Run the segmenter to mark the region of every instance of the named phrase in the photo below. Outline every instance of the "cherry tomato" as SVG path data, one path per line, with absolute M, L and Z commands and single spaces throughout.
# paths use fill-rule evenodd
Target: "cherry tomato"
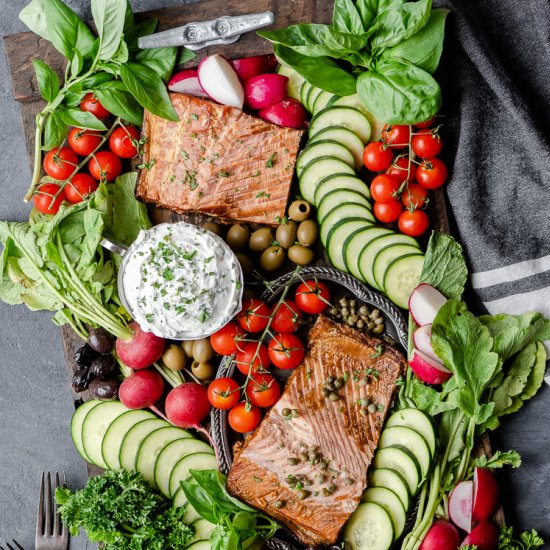
M 268 374 L 262 374 L 258 373 L 253 376 L 249 382 L 246 389 L 246 393 L 251 403 L 255 406 L 263 408 L 270 407 L 275 404 L 281 394 L 280 385 L 274 377 Z
M 383 171 L 390 167 L 394 157 L 393 152 L 391 149 L 381 142 L 368 143 L 363 152 L 363 161 L 366 168 L 372 171 Z
M 400 185 L 397 176 L 386 174 L 380 174 L 372 180 L 370 189 L 371 195 L 373 200 L 379 202 L 387 202 L 395 200 L 395 195 L 398 190 Z
M 448 174 L 446 165 L 439 159 L 431 157 L 424 160 L 421 166 L 418 167 L 416 174 L 416 179 L 418 183 L 427 189 L 433 190 L 439 188 L 445 183 Z
M 308 280 L 298 286 L 295 295 L 295 300 L 297 305 L 303 312 L 311 314 L 318 314 L 325 310 L 330 304 L 330 292 L 328 288 L 324 283 L 314 280 Z
M 259 425 L 261 418 L 260 410 L 256 406 L 251 406 L 244 402 L 236 404 L 229 412 L 228 419 L 230 425 L 233 430 L 239 433 L 246 433 L 252 431 Z
M 396 221 L 399 217 L 403 210 L 403 206 L 401 202 L 396 200 L 392 200 L 384 203 L 380 202 L 375 202 L 373 208 L 373 212 L 376 218 L 380 221 L 384 223 L 390 223 Z
M 235 362 L 236 366 L 240 372 L 247 375 L 251 369 L 253 373 L 259 370 L 267 370 L 270 364 L 270 360 L 268 350 L 265 345 L 254 342 L 240 342 L 236 353 Z
M 423 208 L 426 204 L 426 200 L 428 196 L 428 192 L 425 188 L 418 184 L 414 183 L 410 183 L 407 188 L 403 193 L 401 198 L 404 205 L 407 209 Z
M 291 300 L 285 300 L 280 305 L 275 314 L 273 314 L 276 304 L 272 309 L 272 313 L 273 317 L 271 327 L 275 332 L 286 333 L 292 333 L 297 331 L 300 325 L 300 321 L 302 318 L 302 313 L 295 302 Z
M 238 403 L 240 396 L 239 386 L 236 381 L 228 377 L 222 377 L 211 382 L 208 387 L 208 398 L 211 405 L 218 409 L 226 410 L 231 408 Z
M 59 210 L 61 204 L 65 198 L 64 189 L 59 192 L 61 188 L 59 185 L 51 183 L 46 183 L 38 187 L 34 193 L 34 207 L 40 212 L 46 214 L 56 214 Z M 54 197 L 58 194 L 57 198 L 54 201 Z
M 230 322 L 210 336 L 210 343 L 215 352 L 221 355 L 231 355 L 237 351 L 237 339 L 244 334 L 242 330 L 238 324 L 234 322 Z
M 139 141 L 140 137 L 140 133 L 135 127 L 129 126 L 121 126 L 113 131 L 109 139 L 109 147 L 113 153 L 122 158 L 129 159 L 135 157 L 138 153 L 135 143 Z
M 407 125 L 385 125 L 381 135 L 381 140 L 389 146 L 396 149 L 400 149 L 408 146 L 410 137 L 410 127 Z
M 89 170 L 92 176 L 97 180 L 105 182 L 111 182 L 122 172 L 122 165 L 118 156 L 109 151 L 100 151 L 93 156 L 88 165 Z
M 51 177 L 57 180 L 66 180 L 74 171 L 78 164 L 78 157 L 72 150 L 66 147 L 60 147 L 50 150 L 45 156 L 43 165 L 46 173 Z
M 91 194 L 98 188 L 98 184 L 96 180 L 89 175 L 84 173 L 78 173 L 64 186 L 64 191 L 67 199 L 72 203 L 78 203 L 82 201 Z
M 277 334 L 270 342 L 268 347 L 269 357 L 272 363 L 277 367 L 283 369 L 291 369 L 297 367 L 302 361 L 305 355 L 304 347 L 300 339 L 296 336 L 292 334 Z
M 80 109 L 91 113 L 101 120 L 109 116 L 111 113 L 103 107 L 103 106 L 95 97 L 93 93 L 87 93 L 80 105 Z
M 436 156 L 442 151 L 443 143 L 439 135 L 434 133 L 428 129 L 421 129 L 412 139 L 412 148 L 415 154 L 423 158 Z
M 386 170 L 386 174 L 393 175 L 397 177 L 400 184 L 407 180 L 407 175 L 410 182 L 414 181 L 415 176 L 416 172 L 416 167 L 414 162 L 410 161 L 408 157 L 402 156 L 396 158 L 392 164 L 389 169 Z
M 398 223 L 399 228 L 402 233 L 415 237 L 422 235 L 429 227 L 429 220 L 427 214 L 422 210 L 416 210 L 412 211 L 406 210 L 400 215 Z
M 73 151 L 79 155 L 83 156 L 87 156 L 98 148 L 102 140 L 101 134 L 95 131 L 85 130 L 78 128 L 72 128 L 69 133 L 68 138 L 68 144 Z
M 269 321 L 270 313 L 269 307 L 262 301 L 257 299 L 248 299 L 243 302 L 243 306 L 241 311 L 237 317 L 237 321 L 242 328 L 247 332 L 256 333 L 265 329 Z
M 423 122 L 420 122 L 413 125 L 417 128 L 423 129 L 429 127 L 434 123 L 435 117 Z

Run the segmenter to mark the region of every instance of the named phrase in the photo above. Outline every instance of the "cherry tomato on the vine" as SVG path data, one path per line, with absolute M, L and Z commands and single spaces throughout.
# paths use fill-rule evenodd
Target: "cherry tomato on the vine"
M 236 381 L 228 377 L 222 377 L 211 382 L 208 387 L 208 398 L 212 406 L 218 409 L 226 410 L 231 408 L 237 404 L 240 398 L 239 386 Z
M 417 123 L 414 124 L 415 128 L 417 128 L 421 129 L 428 128 L 434 123 L 435 117 L 432 118 L 426 121 Z
M 87 156 L 89 155 L 98 148 L 102 140 L 102 135 L 96 131 L 86 130 L 79 128 L 72 128 L 69 133 L 68 138 L 68 144 L 73 151 L 79 155 L 83 156 Z
M 387 202 L 395 200 L 395 195 L 398 190 L 400 185 L 397 176 L 386 174 L 380 174 L 372 180 L 370 189 L 371 195 L 373 200 L 379 202 Z
M 108 110 L 104 108 L 102 104 L 96 98 L 93 93 L 88 93 L 84 98 L 80 104 L 80 109 L 91 113 L 99 119 L 103 119 L 107 117 L 111 114 Z
M 239 325 L 234 322 L 230 322 L 210 336 L 210 343 L 215 352 L 221 355 L 231 355 L 237 351 L 237 341 L 239 337 L 243 336 L 244 333 Z
M 273 317 L 271 327 L 275 332 L 286 333 L 292 333 L 297 331 L 300 325 L 300 322 L 302 318 L 302 313 L 295 302 L 291 300 L 284 300 L 279 306 L 275 314 L 273 314 L 277 305 L 273 305 L 272 312 Z
M 82 201 L 91 194 L 98 188 L 98 184 L 96 180 L 88 174 L 82 173 L 76 173 L 64 187 L 64 191 L 67 199 L 72 203 L 78 203 Z
M 291 369 L 297 367 L 302 361 L 305 355 L 304 347 L 300 339 L 293 334 L 286 334 L 276 334 L 270 342 L 268 346 L 269 357 L 274 366 L 283 369 Z
M 428 196 L 428 192 L 425 188 L 418 184 L 414 183 L 409 183 L 408 187 L 403 193 L 401 197 L 404 206 L 408 209 L 423 208 L 426 204 Z
M 413 211 L 406 210 L 401 214 L 398 221 L 398 225 L 401 232 L 407 235 L 415 237 L 422 235 L 429 227 L 429 220 L 427 214 L 422 210 L 417 209 Z
M 386 174 L 392 175 L 396 176 L 400 184 L 404 182 L 408 176 L 408 181 L 410 182 L 414 181 L 415 176 L 416 172 L 416 167 L 413 161 L 412 161 L 407 157 L 401 156 L 396 158 L 390 167 L 386 170 Z
M 324 283 L 314 280 L 308 280 L 298 286 L 295 295 L 295 300 L 297 305 L 303 312 L 311 314 L 318 314 L 325 310 L 330 304 L 330 292 L 328 288 Z
M 372 171 L 383 171 L 390 167 L 394 157 L 393 151 L 382 142 L 375 142 L 367 144 L 363 152 L 363 161 L 366 168 Z
M 242 309 L 237 317 L 237 321 L 242 328 L 248 332 L 255 333 L 259 332 L 265 329 L 269 321 L 270 313 L 269 307 L 262 301 L 258 299 L 253 298 L 244 301 Z
M 47 183 L 39 186 L 34 193 L 34 206 L 39 212 L 52 215 L 58 212 L 61 204 L 65 198 L 65 194 L 59 185 L 51 183 Z M 57 196 L 57 198 L 53 198 Z
M 432 157 L 425 159 L 423 163 L 418 168 L 416 172 L 416 179 L 418 183 L 427 189 L 433 190 L 439 188 L 445 183 L 448 174 L 446 165 L 439 159 Z
M 412 137 L 412 148 L 414 153 L 418 156 L 424 158 L 437 156 L 441 151 L 443 146 L 443 142 L 438 134 L 434 133 L 428 129 L 422 129 Z
M 122 171 L 122 165 L 119 157 L 109 151 L 100 151 L 93 156 L 88 165 L 89 170 L 92 176 L 97 180 L 105 182 L 111 182 L 115 180 Z
M 236 404 L 229 412 L 228 419 L 230 425 L 233 430 L 239 433 L 246 433 L 255 429 L 261 421 L 261 414 L 259 409 L 244 402 Z
M 270 359 L 267 347 L 265 345 L 254 342 L 239 342 L 235 358 L 235 363 L 238 370 L 247 376 L 250 372 L 254 373 L 260 370 L 267 370 L 270 364 Z
M 410 127 L 407 125 L 385 125 L 381 135 L 382 141 L 394 149 L 400 149 L 408 146 L 410 137 Z
M 281 393 L 280 386 L 276 379 L 272 376 L 268 374 L 263 374 L 257 373 L 250 379 L 246 389 L 246 393 L 252 405 L 263 408 L 272 407 L 278 399 Z
M 140 137 L 139 131 L 134 126 L 121 126 L 114 130 L 109 139 L 109 146 L 112 152 L 122 158 L 129 159 L 135 157 L 138 153 L 135 143 L 139 141 Z
M 49 151 L 45 156 L 43 165 L 46 173 L 53 178 L 57 180 L 66 180 L 74 171 L 78 165 L 78 157 L 72 150 L 66 147 L 58 147 Z
M 400 215 L 403 210 L 403 206 L 401 202 L 393 199 L 392 200 L 384 203 L 380 202 L 375 202 L 373 208 L 373 212 L 376 218 L 380 221 L 384 223 L 390 223 L 396 221 Z

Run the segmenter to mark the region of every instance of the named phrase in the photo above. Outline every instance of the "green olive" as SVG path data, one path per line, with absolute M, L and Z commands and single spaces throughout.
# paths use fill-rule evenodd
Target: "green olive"
M 214 356 L 214 351 L 210 343 L 209 338 L 204 338 L 195 341 L 193 348 L 193 359 L 200 363 L 206 363 Z
M 193 356 L 193 347 L 195 342 L 193 341 L 183 341 L 181 345 L 181 346 L 185 353 L 188 358 L 192 358 Z
M 293 220 L 300 222 L 305 220 L 309 218 L 311 214 L 311 204 L 303 199 L 299 199 L 292 202 L 288 210 L 289 217 Z
M 288 256 L 291 261 L 296 264 L 302 266 L 310 264 L 314 258 L 314 252 L 310 249 L 301 245 L 293 245 L 288 251 Z
M 262 252 L 271 245 L 273 241 L 273 237 L 271 229 L 267 227 L 264 227 L 253 232 L 249 240 L 249 248 L 254 252 Z
M 162 357 L 163 362 L 165 366 L 169 369 L 173 371 L 180 371 L 186 366 L 187 358 L 185 351 L 179 346 L 174 344 L 170 344 L 165 351 Z
M 270 272 L 281 268 L 285 260 L 285 253 L 284 249 L 280 246 L 271 246 L 262 253 L 260 260 L 260 264 L 263 269 Z
M 250 230 L 245 226 L 240 224 L 236 224 L 231 226 L 226 236 L 226 241 L 230 248 L 235 251 L 239 251 L 244 249 L 248 243 L 250 235 Z
M 298 227 L 295 221 L 289 220 L 287 223 L 279 225 L 276 232 L 276 240 L 283 248 L 288 249 L 293 245 L 296 240 Z
M 209 363 L 203 362 L 205 363 L 200 363 L 196 361 L 193 361 L 191 368 L 193 374 L 200 380 L 210 380 L 214 378 L 215 374 L 215 368 Z
M 315 220 L 310 219 L 302 222 L 300 224 L 297 231 L 297 237 L 300 244 L 307 247 L 313 245 L 317 241 L 318 235 L 318 226 Z
M 206 222 L 201 226 L 205 229 L 221 237 L 223 237 L 223 229 L 222 225 L 219 224 L 214 222 Z

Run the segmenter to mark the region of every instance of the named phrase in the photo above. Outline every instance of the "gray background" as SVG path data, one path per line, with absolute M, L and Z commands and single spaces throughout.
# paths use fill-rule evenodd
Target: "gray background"
M 23 307 L 11 307 L 0 302 L 0 543 L 15 538 L 27 549 L 33 548 L 35 510 L 40 472 L 44 470 L 66 471 L 70 487 L 77 488 L 85 482 L 85 469 L 70 440 L 69 425 L 73 407 L 64 366 L 59 331 L 49 320 L 50 314 L 31 312 Z M 545 386 L 538 396 L 502 427 L 494 444 L 504 449 L 513 448 L 521 453 L 524 463 L 521 469 L 504 474 L 503 482 L 504 504 L 508 519 L 523 528 L 535 528 L 550 535 L 550 496 L 550 462 L 547 452 L 550 421 L 550 389 Z M 13 101 L 5 56 L 3 52 L 0 57 L 0 220 L 25 220 L 30 207 L 20 200 L 30 180 L 30 170 L 17 102 Z M 0 0 L 0 36 L 27 30 L 16 16 L 28 0 Z M 132 2 L 136 12 L 176 4 L 173 0 L 142 0 Z M 81 15 L 88 16 L 89 0 L 75 0 L 66 2 Z M 85 540 L 73 540 L 72 548 L 86 548 Z M 452 181 L 448 192 L 453 192 Z

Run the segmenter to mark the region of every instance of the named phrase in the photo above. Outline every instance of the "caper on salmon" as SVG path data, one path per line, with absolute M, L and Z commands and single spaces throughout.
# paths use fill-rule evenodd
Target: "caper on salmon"
M 288 210 L 289 217 L 293 220 L 297 222 L 301 222 L 308 219 L 311 214 L 312 207 L 310 203 L 302 199 L 299 199 L 292 202 Z
M 313 245 L 317 241 L 318 235 L 318 225 L 316 221 L 311 219 L 309 219 L 300 223 L 298 227 L 297 234 L 297 238 L 299 242 L 302 246 L 308 247 Z
M 248 228 L 241 224 L 236 224 L 231 226 L 226 235 L 225 239 L 230 248 L 235 251 L 240 251 L 244 249 L 247 245 L 249 241 L 250 236 L 250 232 Z
M 302 266 L 307 265 L 313 262 L 314 256 L 314 252 L 310 249 L 300 244 L 295 244 L 289 248 L 288 252 L 288 256 L 291 261 L 296 264 Z
M 297 238 L 297 234 L 298 226 L 295 221 L 289 220 L 287 222 L 278 226 L 275 237 L 277 242 L 285 249 L 289 249 L 295 242 Z
M 285 260 L 286 255 L 284 249 L 280 246 L 275 245 L 268 248 L 263 252 L 260 258 L 260 264 L 263 270 L 270 272 L 275 271 L 281 268 Z
M 385 320 L 380 310 L 375 308 L 371 309 L 367 304 L 361 304 L 355 299 L 344 296 L 340 296 L 334 301 L 335 305 L 328 310 L 328 315 L 332 318 L 370 334 L 382 334 L 385 330 Z
M 266 227 L 255 230 L 251 235 L 249 241 L 249 247 L 251 251 L 256 252 L 262 252 L 266 249 L 272 244 L 273 240 L 273 235 L 271 229 Z

